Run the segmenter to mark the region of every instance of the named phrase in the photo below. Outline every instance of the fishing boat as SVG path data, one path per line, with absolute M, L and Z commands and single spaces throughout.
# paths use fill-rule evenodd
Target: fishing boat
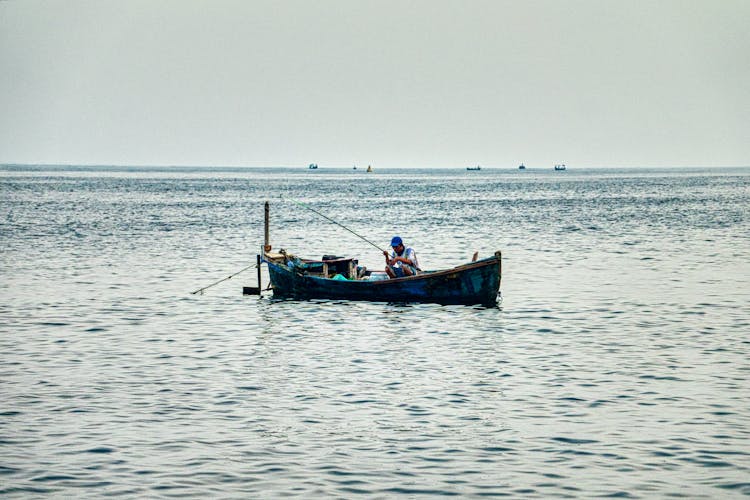
M 371 172 L 374 170 L 372 168 L 371 165 L 368 165 L 366 172 L 370 173 Z
M 526 168 L 524 164 L 520 164 L 522 165 L 519 165 L 518 169 L 521 170 L 525 170 Z
M 279 253 L 264 252 L 263 262 L 267 263 L 274 297 L 298 299 L 336 299 L 384 302 L 425 302 L 445 304 L 475 304 L 492 305 L 497 302 L 501 277 L 501 251 L 488 258 L 467 263 L 450 269 L 424 272 L 415 276 L 390 279 L 383 273 L 364 270 L 354 258 L 324 258 L 320 260 L 301 259 L 284 251 Z
M 475 167 L 466 167 L 466 170 L 469 171 L 480 171 L 481 169 L 480 165 Z
M 318 169 L 318 165 L 316 164 L 311 164 L 313 163 L 309 164 L 308 169 Z
M 432 271 L 424 271 L 417 275 L 390 279 L 383 271 L 371 271 L 360 265 L 356 258 L 327 255 L 318 260 L 301 258 L 283 249 L 273 253 L 268 237 L 268 205 L 266 202 L 266 240 L 259 261 L 267 264 L 274 298 L 305 300 L 314 299 L 327 299 L 403 303 L 416 302 L 471 305 L 476 304 L 491 306 L 497 303 L 501 278 L 501 252 L 497 251 L 490 257 L 478 260 L 476 253 L 471 261 L 452 268 Z M 244 293 L 260 293 L 260 269 L 259 265 L 259 288 L 246 287 Z M 372 242 L 360 236 L 373 246 Z
M 558 164 L 554 166 L 554 170 L 557 171 L 562 171 L 566 170 L 566 168 L 565 164 Z

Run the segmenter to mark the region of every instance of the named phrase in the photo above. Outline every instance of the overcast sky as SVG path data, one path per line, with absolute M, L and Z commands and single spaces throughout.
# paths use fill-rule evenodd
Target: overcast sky
M 95 0 L 0 0 L 0 163 L 61 163 L 68 164 L 304 166 L 313 161 L 321 166 L 442 167 L 485 166 L 489 167 L 550 166 L 745 166 L 750 165 L 750 0 L 512 0 L 409 1 L 303 0 L 299 1 Z

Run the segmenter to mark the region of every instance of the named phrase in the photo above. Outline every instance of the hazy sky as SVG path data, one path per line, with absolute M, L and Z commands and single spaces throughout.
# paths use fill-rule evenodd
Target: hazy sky
M 355 165 L 397 167 L 530 166 L 549 167 L 556 163 L 580 166 L 750 166 L 750 0 L 590 0 L 332 1 L 62 0 L 56 1 L 0 0 L 0 163 L 61 163 L 151 165 Z

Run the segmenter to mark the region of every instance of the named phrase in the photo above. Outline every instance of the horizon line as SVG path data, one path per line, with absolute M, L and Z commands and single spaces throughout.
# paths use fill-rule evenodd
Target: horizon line
M 309 166 L 297 165 L 201 165 L 175 164 L 119 164 L 97 163 L 38 163 L 0 162 L 0 167 L 71 167 L 94 168 L 144 168 L 177 169 L 181 168 L 196 169 L 259 169 L 282 168 L 307 170 Z M 569 169 L 616 169 L 620 168 L 629 169 L 697 169 L 716 168 L 720 169 L 749 168 L 750 164 L 744 165 L 622 165 L 572 166 L 565 163 L 557 163 L 564 164 Z M 384 169 L 408 169 L 412 170 L 421 169 L 461 169 L 481 167 L 481 169 L 496 170 L 518 170 L 518 166 L 504 166 L 465 165 L 461 166 L 380 166 L 375 168 Z M 326 169 L 345 170 L 364 169 L 368 168 L 359 166 L 319 165 L 317 170 Z M 533 170 L 542 170 L 553 169 L 555 165 L 545 166 L 530 166 L 524 164 L 526 169 Z

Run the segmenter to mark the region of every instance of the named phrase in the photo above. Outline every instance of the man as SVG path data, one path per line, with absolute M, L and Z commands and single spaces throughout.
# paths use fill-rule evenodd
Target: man
M 405 277 L 417 275 L 420 270 L 415 251 L 409 247 L 405 247 L 402 240 L 399 236 L 394 236 L 391 241 L 392 250 L 389 255 L 388 251 L 383 251 L 386 261 L 386 267 L 385 271 L 390 278 Z

